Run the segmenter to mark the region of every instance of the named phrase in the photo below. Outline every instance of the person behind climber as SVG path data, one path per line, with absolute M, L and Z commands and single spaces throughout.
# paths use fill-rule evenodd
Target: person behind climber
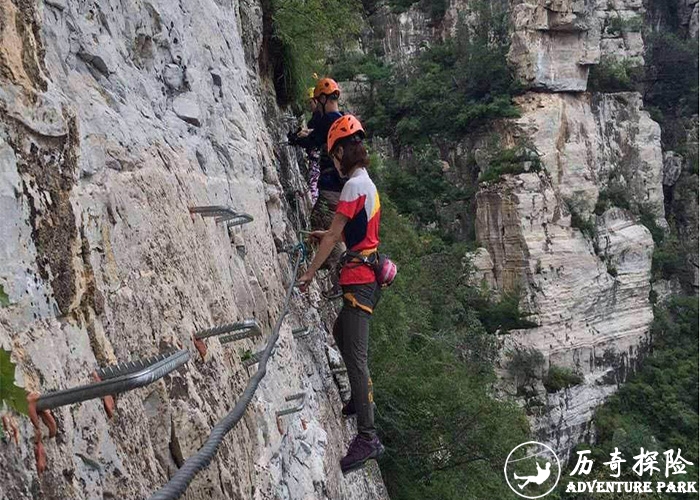
M 356 412 L 358 434 L 352 442 L 345 457 L 341 461 L 341 470 L 346 473 L 361 467 L 367 460 L 378 457 L 385 451 L 377 436 L 374 424 L 372 384 L 368 367 L 368 351 L 369 321 L 379 299 L 380 286 L 372 268 L 358 259 L 358 255 L 367 257 L 376 254 L 379 240 L 380 202 L 377 190 L 365 169 L 369 164 L 369 157 L 363 144 L 364 130 L 358 119 L 351 115 L 345 115 L 337 120 L 330 128 L 328 136 L 328 147 L 329 153 L 339 174 L 348 179 L 341 192 L 334 217 L 329 229 L 310 233 L 310 237 L 321 241 L 319 247 L 309 267 L 300 279 L 300 287 L 304 292 L 323 262 L 329 257 L 336 243 L 342 239 L 355 257 L 344 256 L 340 276 L 343 298 L 343 306 L 333 328 L 333 334 L 346 366 L 351 387 L 351 402 L 343 408 L 344 415 Z
M 307 178 L 312 204 L 315 204 L 319 196 L 318 184 L 320 173 L 320 157 L 321 149 L 313 141 L 307 140 L 308 135 L 315 129 L 317 122 L 321 116 L 321 107 L 317 105 L 314 95 L 315 87 L 310 87 L 307 92 L 307 102 L 311 116 L 305 128 L 300 128 L 288 134 L 288 143 L 291 145 L 304 145 L 307 156 L 308 167 Z
M 295 144 L 305 148 L 314 147 L 320 152 L 319 163 L 320 173 L 318 181 L 318 188 L 319 194 L 312 209 L 310 219 L 312 231 L 329 227 L 336 209 L 345 180 L 339 175 L 329 154 L 326 143 L 329 130 L 335 121 L 344 115 L 339 110 L 338 101 L 340 94 L 340 88 L 335 80 L 328 78 L 322 78 L 317 83 L 313 92 L 317 114 L 308 127 L 308 132 L 302 131 L 297 136 Z M 323 268 L 335 271 L 345 248 L 342 242 L 338 242 Z M 337 295 L 332 290 L 329 297 Z

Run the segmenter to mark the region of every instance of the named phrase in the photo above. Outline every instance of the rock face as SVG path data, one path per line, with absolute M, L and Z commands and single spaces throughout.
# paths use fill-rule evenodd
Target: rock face
M 511 2 L 514 31 L 511 44 L 510 59 L 514 65 L 521 80 L 534 88 L 558 92 L 585 91 L 590 66 L 599 63 L 601 58 L 624 59 L 635 65 L 643 65 L 643 44 L 641 34 L 644 10 L 641 0 L 620 0 L 609 2 L 605 0 L 524 0 Z
M 290 282 L 290 256 L 277 250 L 295 241 L 286 194 L 304 186 L 295 161 L 272 145 L 279 140 L 281 115 L 257 70 L 257 57 L 264 52 L 261 7 L 258 3 L 149 1 L 128 3 L 0 0 L 0 191 L 0 284 L 11 305 L 0 308 L 0 347 L 12 350 L 18 385 L 41 392 L 87 384 L 95 367 L 154 355 L 170 346 L 189 348 L 194 358 L 177 372 L 153 384 L 118 397 L 116 418 L 108 420 L 98 400 L 55 410 L 60 434 L 44 441 L 50 468 L 40 477 L 34 468 L 32 427 L 27 419 L 20 419 L 20 445 L 1 444 L 0 499 L 148 498 L 204 442 L 212 426 L 231 410 L 250 376 L 240 361 L 243 351 L 260 349 L 262 339 L 223 345 L 209 338 L 207 359 L 196 359 L 191 337 L 196 330 L 247 318 L 257 318 L 267 335 L 280 312 L 284 290 Z M 213 462 L 191 484 L 186 498 L 325 499 L 387 498 L 376 467 L 343 479 L 338 466 L 354 428 L 340 419 L 341 400 L 328 358 L 327 310 L 316 308 L 317 301 L 295 295 L 267 374 L 243 420 L 228 437 Z M 227 205 L 253 215 L 254 223 L 230 229 L 188 211 L 188 206 Z M 285 396 L 304 391 L 307 395 L 304 410 L 276 421 L 275 412 L 287 406 Z M 290 330 L 302 324 L 314 327 L 311 336 L 295 340 Z M 309 202 L 298 198 L 303 214 Z
M 638 93 L 585 94 L 589 67 L 606 58 L 642 64 L 643 47 L 639 31 L 643 10 L 640 2 L 516 2 L 512 12 L 515 28 L 510 56 L 522 80 L 533 90 L 517 99 L 523 116 L 514 121 L 516 138 L 530 144 L 540 155 L 543 172 L 508 176 L 505 181 L 481 190 L 477 196 L 477 237 L 493 258 L 495 279 L 499 290 L 520 290 L 523 295 L 522 306 L 539 326 L 509 334 L 505 349 L 534 348 L 546 355 L 543 375 L 552 364 L 579 372 L 585 381 L 581 384 L 549 395 L 540 385 L 537 396 L 544 410 L 531 416 L 537 438 L 564 452 L 590 436 L 593 411 L 614 391 L 642 350 L 653 315 L 649 299 L 653 242 L 649 232 L 631 213 L 647 212 L 664 228 L 663 164 L 659 125 L 651 120 Z

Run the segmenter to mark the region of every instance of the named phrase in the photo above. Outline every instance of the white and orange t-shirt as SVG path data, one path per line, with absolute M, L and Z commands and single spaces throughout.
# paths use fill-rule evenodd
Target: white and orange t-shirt
M 379 243 L 380 202 L 378 193 L 375 185 L 364 168 L 358 168 L 346 183 L 342 190 L 336 212 L 345 215 L 349 220 L 345 226 L 343 232 L 344 241 L 348 249 L 355 252 L 366 250 L 376 249 Z M 372 283 L 376 279 L 373 271 L 369 266 L 350 263 L 343 266 L 340 275 L 339 285 L 346 285 Z

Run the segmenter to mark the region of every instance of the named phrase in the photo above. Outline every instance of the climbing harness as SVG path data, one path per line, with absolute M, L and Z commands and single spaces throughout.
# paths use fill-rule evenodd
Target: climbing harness
M 361 265 L 368 265 L 373 271 L 379 285 L 383 288 L 390 286 L 393 282 L 397 273 L 397 266 L 387 255 L 379 253 L 376 248 L 365 250 L 358 252 L 346 251 L 341 258 L 342 265 L 346 265 L 350 264 L 352 268 Z

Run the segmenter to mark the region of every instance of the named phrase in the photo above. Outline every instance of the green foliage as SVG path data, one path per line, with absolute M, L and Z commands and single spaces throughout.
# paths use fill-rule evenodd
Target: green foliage
M 661 279 L 670 279 L 682 275 L 685 271 L 687 267 L 686 258 L 686 251 L 682 247 L 679 241 L 676 237 L 665 238 L 661 243 L 656 245 L 654 251 L 652 258 L 652 276 L 654 280 Z
M 437 22 L 443 18 L 448 6 L 448 0 L 389 0 L 388 3 L 394 13 L 399 13 L 407 11 L 414 5 L 416 5 L 431 18 L 432 21 Z
M 641 446 L 662 453 L 669 449 L 681 449 L 683 458 L 691 461 L 694 465 L 688 468 L 688 475 L 682 476 L 682 480 L 698 481 L 698 367 L 698 297 L 675 297 L 663 308 L 656 307 L 651 332 L 651 354 L 646 358 L 642 367 L 631 379 L 596 412 L 595 421 L 598 439 L 594 452 L 597 457 L 604 458 L 596 463 L 608 460 L 609 454 L 616 446 L 630 458 L 638 453 Z M 628 467 L 626 480 L 635 477 Z M 655 498 L 673 498 L 661 495 Z
M 518 116 L 518 111 L 511 101 L 511 97 L 519 88 L 506 61 L 510 40 L 508 29 L 507 2 L 502 1 L 492 2 L 481 0 L 470 4 L 469 23 L 462 19 L 458 22 L 455 37 L 425 49 L 410 64 L 391 68 L 391 74 L 373 81 L 361 104 L 361 115 L 370 133 L 390 138 L 397 147 L 425 144 L 432 139 L 458 139 L 492 119 Z
M 661 124 L 663 145 L 666 150 L 671 149 L 684 153 L 693 151 L 697 152 L 697 146 L 686 147 L 688 123 L 698 111 L 698 41 L 691 39 L 685 40 L 676 34 L 662 31 L 651 33 L 645 37 L 646 52 L 645 53 L 646 69 L 644 98 L 646 106 L 656 108 L 657 112 L 653 118 Z
M 547 375 L 543 380 L 543 383 L 548 393 L 554 393 L 566 388 L 581 384 L 584 380 L 582 375 L 568 368 L 562 367 L 555 365 L 550 365 Z
M 509 293 L 504 293 L 499 301 L 495 302 L 485 299 L 477 297 L 472 302 L 473 307 L 477 310 L 479 319 L 486 330 L 490 333 L 499 333 L 503 334 L 507 333 L 511 330 L 533 328 L 540 325 L 527 319 L 530 314 L 524 313 L 520 310 L 520 293 L 516 291 Z
M 344 47 L 354 44 L 362 26 L 361 5 L 360 1 L 324 0 L 271 0 L 272 14 L 272 37 L 278 52 L 272 55 L 279 59 L 280 74 L 275 76 L 283 81 L 276 82 L 276 88 L 283 88 L 289 102 L 303 100 L 306 88 L 314 85 L 313 73 L 323 74 L 325 65 L 324 55 L 333 47 Z
M 543 354 L 538 350 L 534 348 L 515 348 L 506 353 L 507 357 L 506 368 L 515 381 L 519 393 L 522 393 L 523 389 L 528 386 L 532 386 L 536 381 L 542 377 L 542 368 L 545 362 Z
M 644 69 L 628 60 L 618 60 L 610 58 L 601 58 L 600 63 L 591 67 L 588 79 L 588 91 L 593 92 L 612 92 L 633 91 L 638 89 L 639 83 L 643 78 Z
M 15 385 L 15 365 L 10 358 L 10 352 L 0 348 L 0 408 L 5 405 L 19 413 L 26 415 L 28 413 L 27 400 L 27 394 L 25 390 Z
M 494 381 L 493 362 L 497 354 L 496 338 L 480 324 L 478 313 L 472 306 L 482 291 L 469 286 L 469 265 L 464 259 L 466 247 L 457 244 L 449 245 L 438 237 L 416 231 L 410 221 L 400 213 L 383 192 L 381 234 L 382 248 L 397 262 L 400 272 L 391 288 L 385 292 L 371 322 L 370 348 L 372 355 L 370 359 L 377 411 L 377 423 L 388 452 L 380 462 L 383 478 L 392 498 L 458 500 L 505 496 L 509 491 L 502 478 L 503 463 L 510 450 L 528 437 L 527 423 L 521 410 L 512 404 L 494 400 L 490 388 Z
M 629 191 L 623 183 L 615 179 L 611 179 L 608 184 L 607 188 L 601 190 L 593 213 L 597 215 L 602 215 L 608 208 L 615 207 L 631 210 L 631 205 L 629 197 Z
M 597 233 L 594 217 L 587 217 L 584 213 L 584 209 L 579 197 L 564 200 L 571 215 L 571 227 L 579 229 L 583 235 L 591 241 L 595 241 Z
M 388 79 L 391 74 L 391 70 L 383 61 L 373 54 L 368 55 L 360 53 L 345 54 L 332 64 L 334 78 L 339 81 L 356 80 L 359 75 L 363 76 L 365 80 L 371 83 Z
M 618 16 L 609 17 L 605 20 L 604 29 L 608 34 L 618 36 L 624 33 L 631 32 L 640 32 L 643 27 L 643 17 L 636 15 L 629 18 L 625 19 L 618 15 Z
M 0 285 L 0 307 L 5 307 L 10 305 L 11 303 L 9 297 L 5 291 L 2 285 Z
M 499 149 L 489 162 L 489 168 L 479 176 L 479 182 L 493 182 L 497 181 L 505 174 L 511 174 L 515 175 L 527 172 L 538 172 L 542 170 L 542 166 L 539 157 L 536 152 L 522 146 L 513 148 Z
M 658 246 L 664 241 L 665 235 L 664 229 L 657 224 L 655 215 L 650 207 L 642 204 L 639 208 L 639 222 L 649 230 L 652 236 L 654 243 Z
M 438 209 L 445 204 L 452 201 L 469 195 L 447 180 L 442 173 L 442 166 L 437 149 L 429 145 L 415 148 L 407 160 L 401 163 L 389 160 L 383 163 L 383 167 L 379 172 L 378 181 L 381 191 L 387 193 L 401 213 L 410 215 L 415 222 L 423 225 L 435 222 L 439 220 Z

